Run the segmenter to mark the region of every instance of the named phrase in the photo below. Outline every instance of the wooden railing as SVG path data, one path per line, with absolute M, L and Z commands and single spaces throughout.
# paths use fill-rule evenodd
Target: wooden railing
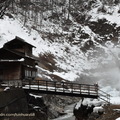
M 108 103 L 110 103 L 110 95 L 99 89 L 98 85 L 96 84 L 92 85 L 86 84 L 80 84 L 69 82 L 60 82 L 56 81 L 40 80 L 33 80 L 29 79 L 27 80 L 23 80 L 20 84 L 20 79 L 19 81 L 17 80 L 4 80 L 5 83 L 3 85 L 11 87 L 12 86 L 16 87 L 20 87 L 24 89 L 25 90 L 35 92 L 48 94 L 59 95 L 73 96 L 80 97 L 97 98 L 99 98 L 103 100 Z
M 96 85 L 80 84 L 68 82 L 62 82 L 54 81 L 42 80 L 38 81 L 34 81 L 28 80 L 30 81 L 23 81 L 22 83 L 22 87 L 25 89 L 43 91 L 47 91 L 51 92 L 58 93 L 60 92 L 64 94 L 65 93 L 69 93 L 73 95 L 74 97 L 74 94 L 82 95 L 91 96 L 91 97 L 93 96 L 98 97 L 98 86 Z
M 110 96 L 111 98 L 110 94 L 108 94 L 105 92 L 99 89 L 98 90 L 98 95 L 100 99 L 108 103 L 109 105 L 110 103 Z

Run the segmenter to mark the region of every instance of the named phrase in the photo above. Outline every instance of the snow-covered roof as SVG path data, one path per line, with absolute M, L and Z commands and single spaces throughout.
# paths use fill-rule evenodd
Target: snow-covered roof
M 19 42 L 25 44 L 26 44 L 32 47 L 36 47 L 31 44 L 27 42 L 23 39 L 17 36 L 12 40 L 10 40 L 10 41 L 5 43 L 4 46 L 9 45 L 7 44 L 12 44 L 14 42 L 15 43 Z
M 24 58 L 20 58 L 22 59 L 14 59 L 16 60 L 12 59 L 10 60 L 4 59 L 0 59 L 0 62 L 23 62 L 24 60 Z

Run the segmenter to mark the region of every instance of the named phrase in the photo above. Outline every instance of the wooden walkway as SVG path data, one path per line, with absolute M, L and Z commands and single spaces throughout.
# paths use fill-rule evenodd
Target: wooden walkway
M 63 82 L 53 81 L 41 80 L 39 81 L 25 81 L 22 83 L 22 87 L 25 91 L 29 92 L 33 92 L 46 94 L 61 95 L 68 96 L 79 97 L 94 98 L 98 98 L 98 86 L 96 85 L 80 84 L 68 82 Z
M 22 81 L 22 85 L 20 82 L 11 81 L 13 82 L 10 81 L 8 81 L 2 86 L 14 87 L 12 86 L 22 88 L 26 91 L 25 92 L 34 93 L 49 94 L 54 95 L 58 95 L 69 96 L 76 97 L 93 98 L 99 98 L 108 103 L 110 103 L 110 95 L 106 93 L 105 92 L 100 90 L 98 85 L 96 84 L 92 85 L 86 84 L 81 84 L 70 82 L 62 82 L 54 81 L 42 80 L 38 81 L 32 80 L 34 81 L 30 80 L 26 80 Z M 17 79 L 16 81 L 18 81 Z

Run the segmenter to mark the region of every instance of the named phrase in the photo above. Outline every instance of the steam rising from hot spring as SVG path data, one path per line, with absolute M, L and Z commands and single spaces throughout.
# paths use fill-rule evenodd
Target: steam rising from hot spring
M 105 62 L 98 62 L 98 65 L 95 70 L 90 71 L 90 72 L 89 76 L 91 77 L 92 75 L 92 78 L 95 84 L 96 81 L 100 86 L 104 87 L 106 86 L 110 86 L 119 90 L 120 90 L 120 58 L 118 56 L 120 55 L 118 55 L 120 50 L 115 50 L 117 51 L 109 51 L 108 57 L 111 59 L 106 58 L 102 58 L 102 61 L 108 61 L 104 63 Z

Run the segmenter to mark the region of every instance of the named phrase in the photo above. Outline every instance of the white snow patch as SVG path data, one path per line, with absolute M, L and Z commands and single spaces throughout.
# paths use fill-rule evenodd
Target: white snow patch
M 119 111 L 120 113 L 120 109 L 112 109 L 115 111 Z
M 80 99 L 80 101 L 76 104 L 75 109 L 77 109 L 77 110 L 81 107 L 82 101 L 82 99 Z
M 80 106 L 81 108 L 81 104 L 85 106 L 91 107 L 92 105 L 96 107 L 99 106 L 100 106 L 104 103 L 103 102 L 98 100 L 98 99 L 84 98 L 82 102 L 82 99 L 76 104 L 75 109 L 79 109 Z
M 120 117 L 116 119 L 116 120 L 120 120 Z
M 32 108 L 36 109 L 40 109 L 40 107 L 39 106 L 35 106 Z
M 38 98 L 42 98 L 42 96 L 38 95 L 36 95 L 31 93 L 28 95 L 35 97 L 35 99 Z
M 3 90 L 6 91 L 10 89 L 10 87 L 7 87 Z
M 94 113 L 98 113 L 101 112 L 99 113 L 104 112 L 104 110 L 102 106 L 98 106 L 100 107 L 94 107 L 93 110 Z
M 53 72 L 53 74 L 57 75 L 65 79 L 71 81 L 73 81 L 79 76 L 77 75 L 71 71 L 70 71 L 66 73 L 64 72 L 59 73 L 61 72 Z

